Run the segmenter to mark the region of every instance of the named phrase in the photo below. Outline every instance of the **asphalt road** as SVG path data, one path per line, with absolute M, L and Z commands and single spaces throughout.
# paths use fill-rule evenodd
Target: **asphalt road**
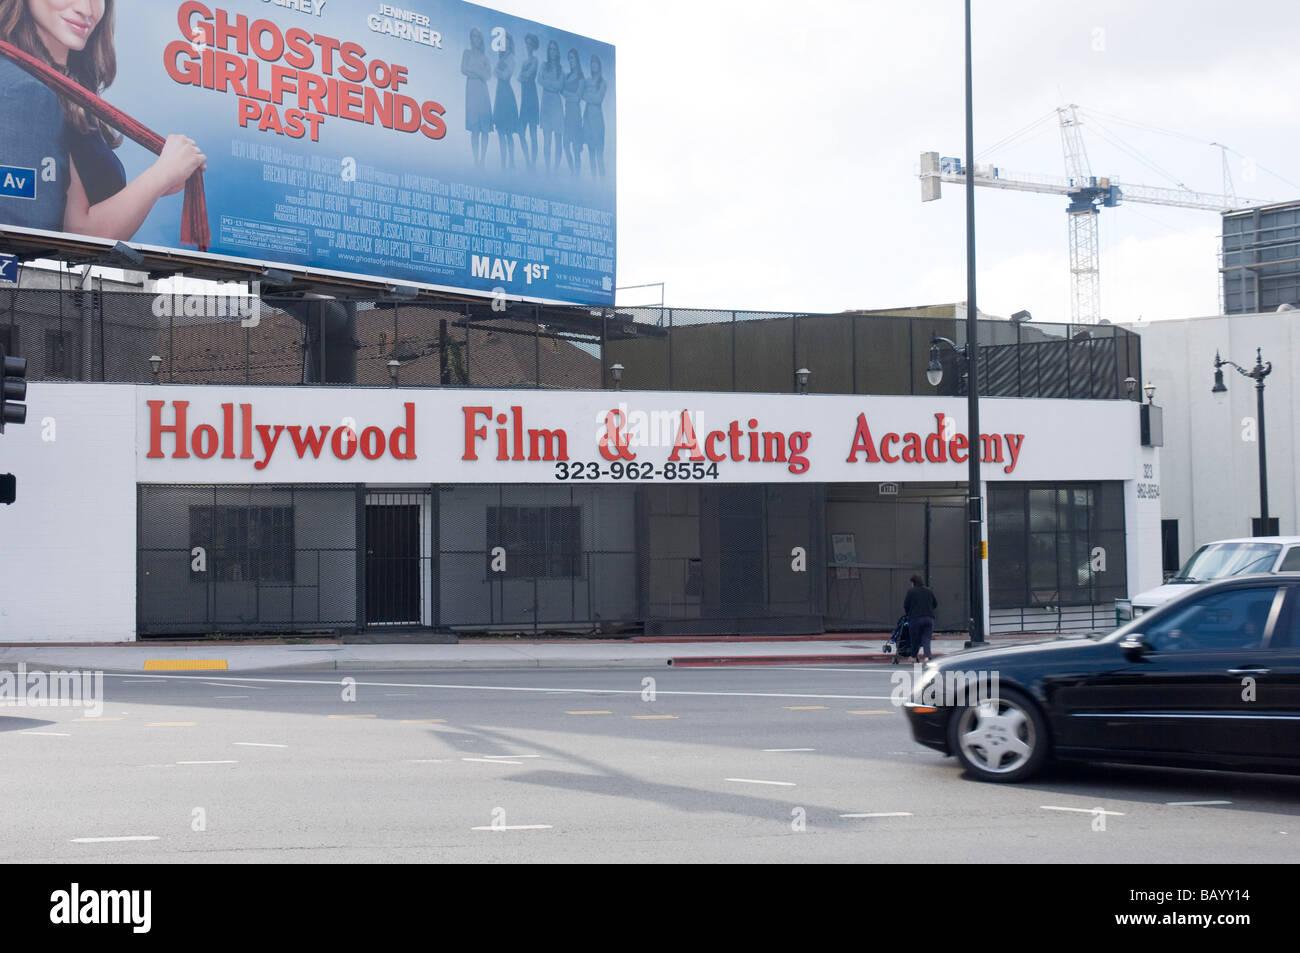
M 0 823 L 0 860 L 7 862 L 540 862 L 544 861 L 972 863 L 1019 862 L 1293 862 L 1300 852 L 1300 779 L 1106 766 L 1055 767 L 1029 785 L 984 785 L 964 777 L 954 761 L 915 744 L 890 697 L 890 666 L 815 667 L 730 669 L 605 669 L 355 673 L 355 700 L 346 700 L 348 673 L 295 672 L 246 676 L 108 674 L 103 718 L 90 720 L 78 709 L 8 708 L 0 718 L 0 757 L 5 765 Z

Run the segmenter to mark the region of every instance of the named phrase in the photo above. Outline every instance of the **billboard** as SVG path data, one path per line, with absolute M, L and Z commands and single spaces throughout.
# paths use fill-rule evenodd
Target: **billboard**
M 357 0 L 121 0 L 71 6 L 58 0 L 0 0 L 0 226 L 123 241 L 139 248 L 205 253 L 251 263 L 525 299 L 604 305 L 613 303 L 615 256 L 615 61 L 613 46 L 458 0 L 409 0 L 401 6 Z

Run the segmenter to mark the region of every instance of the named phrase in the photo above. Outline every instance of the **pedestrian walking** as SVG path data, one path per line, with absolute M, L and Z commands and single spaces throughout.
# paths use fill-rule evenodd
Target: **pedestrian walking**
M 935 612 L 937 608 L 937 600 L 932 590 L 925 586 L 924 578 L 918 574 L 913 574 L 910 579 L 912 587 L 905 596 L 903 611 L 909 622 L 911 655 L 918 661 L 927 661 L 932 657 L 931 640 L 935 622 Z

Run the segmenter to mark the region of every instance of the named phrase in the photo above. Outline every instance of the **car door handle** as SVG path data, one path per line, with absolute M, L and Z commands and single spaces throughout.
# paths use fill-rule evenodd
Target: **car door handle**
M 1228 673 L 1235 676 L 1248 675 L 1265 675 L 1270 673 L 1270 670 L 1266 668 L 1234 668 L 1228 669 Z

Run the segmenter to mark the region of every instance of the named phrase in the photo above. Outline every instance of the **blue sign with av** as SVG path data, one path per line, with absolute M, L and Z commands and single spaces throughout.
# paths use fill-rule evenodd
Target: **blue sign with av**
M 0 284 L 17 284 L 18 278 L 18 259 L 10 255 L 0 255 Z
M 36 199 L 36 182 L 37 174 L 35 169 L 0 165 L 0 197 L 31 199 Z

